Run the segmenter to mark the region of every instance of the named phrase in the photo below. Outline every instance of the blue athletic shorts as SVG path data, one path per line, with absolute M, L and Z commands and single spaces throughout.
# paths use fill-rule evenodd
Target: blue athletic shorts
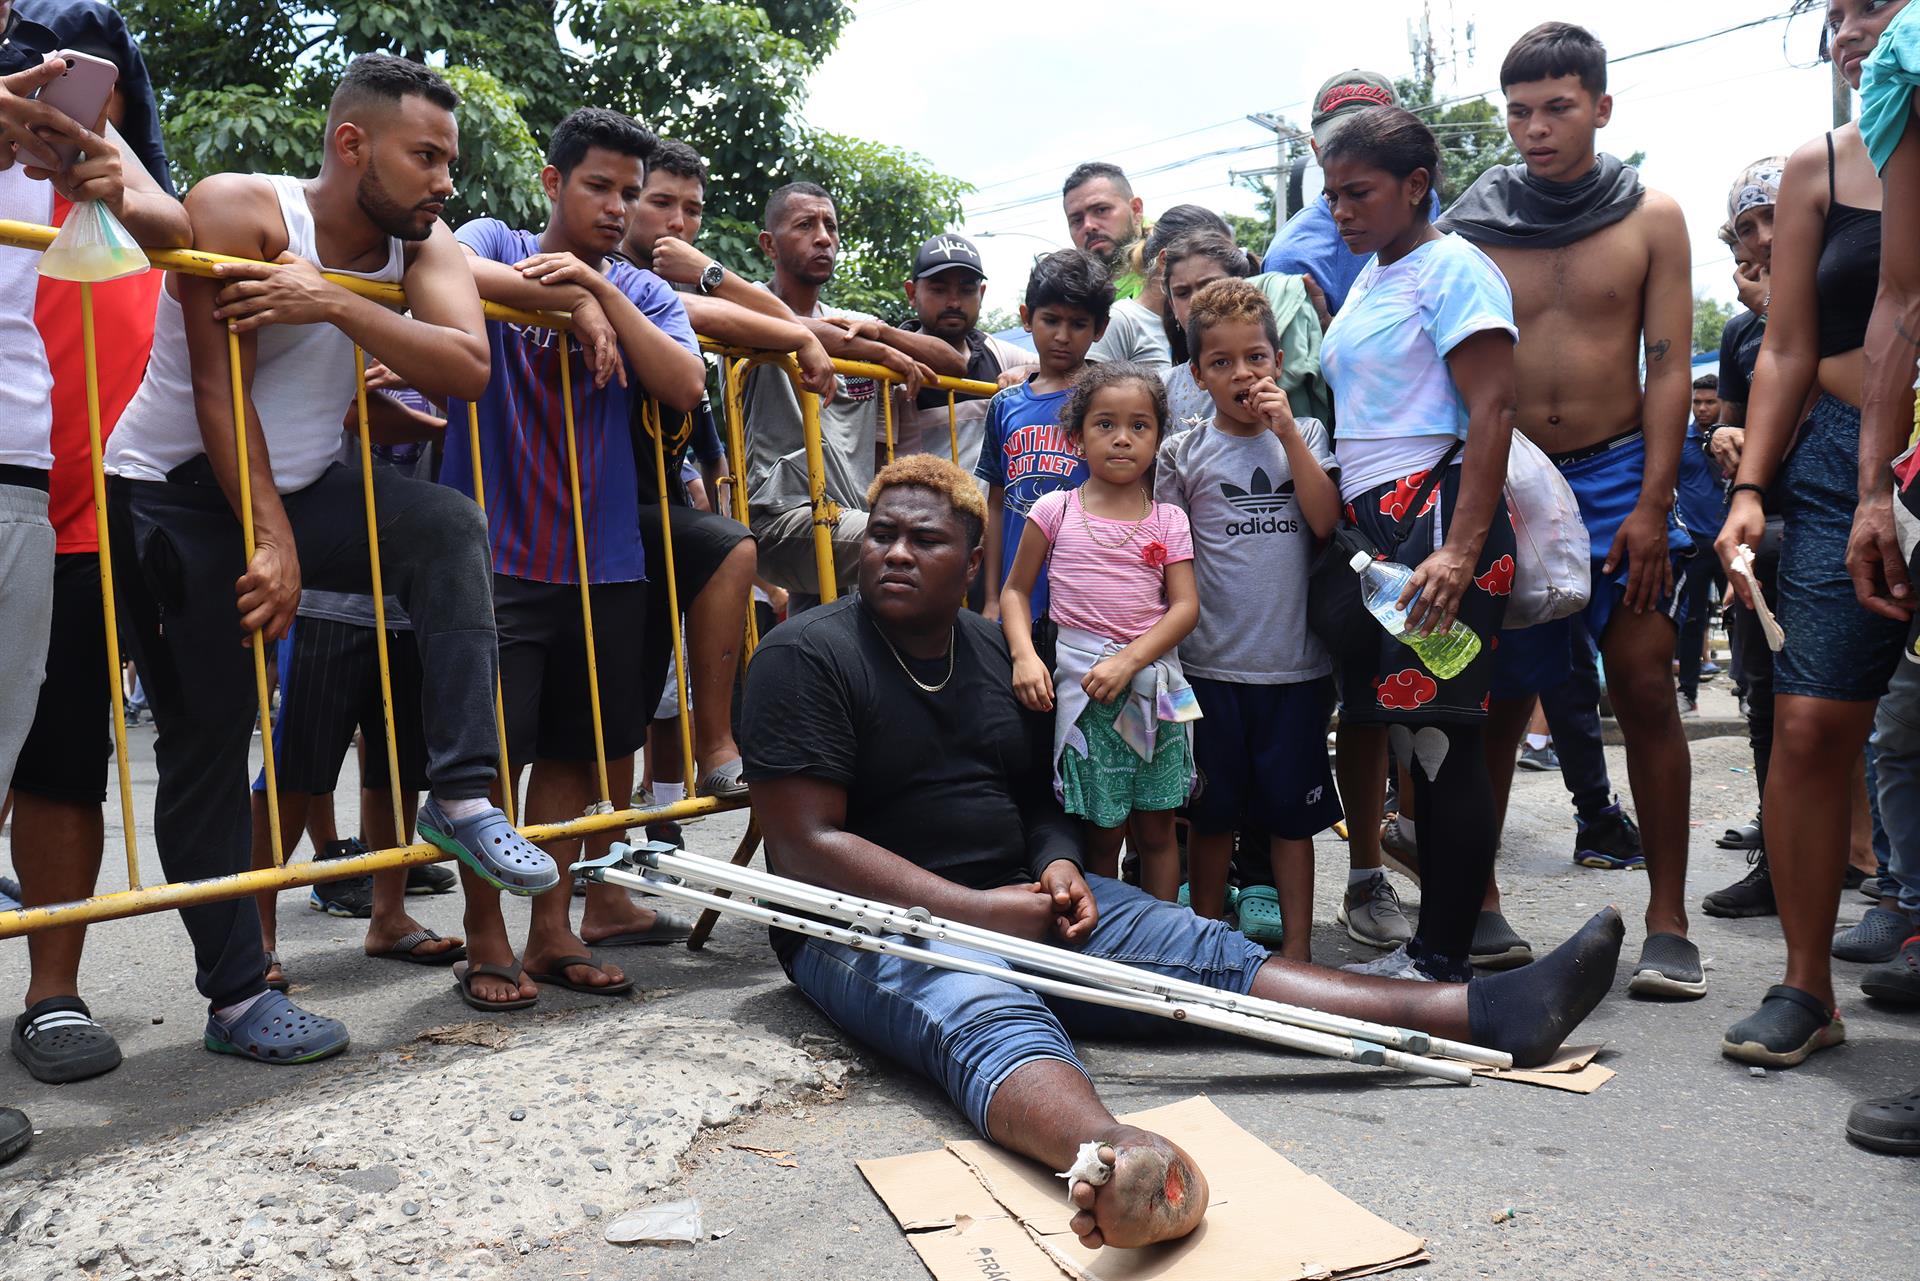
M 1282 839 L 1310 839 L 1343 817 L 1327 758 L 1326 731 L 1334 700 L 1330 678 L 1285 684 L 1249 684 L 1189 677 L 1203 715 L 1194 725 L 1194 759 L 1200 780 L 1185 809 L 1194 831 L 1209 835 L 1256 829 Z
M 1620 527 L 1638 503 L 1645 469 L 1645 440 L 1638 430 L 1608 442 L 1569 454 L 1551 456 L 1575 495 L 1591 543 L 1592 589 L 1588 605 L 1577 614 L 1549 623 L 1501 632 L 1497 639 L 1491 683 L 1493 698 L 1524 697 L 1558 685 L 1571 676 L 1571 645 L 1576 624 L 1599 644 L 1612 615 L 1624 595 L 1630 567 L 1624 560 L 1610 576 L 1601 570 Z M 1674 567 L 1674 584 L 1657 605 L 1677 628 L 1682 620 L 1687 575 L 1709 570 L 1693 557 L 1693 537 L 1676 512 L 1668 522 L 1668 551 Z

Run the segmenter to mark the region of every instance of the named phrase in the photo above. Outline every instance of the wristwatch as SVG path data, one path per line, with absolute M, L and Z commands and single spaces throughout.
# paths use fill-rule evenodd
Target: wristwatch
M 702 294 L 710 296 L 721 286 L 725 277 L 725 269 L 719 263 L 711 263 L 702 272 L 698 281 L 698 286 Z

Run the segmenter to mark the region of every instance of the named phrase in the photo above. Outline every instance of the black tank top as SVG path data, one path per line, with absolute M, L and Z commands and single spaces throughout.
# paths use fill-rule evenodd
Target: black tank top
M 1831 132 L 1827 137 L 1829 189 L 1829 203 L 1816 275 L 1820 358 L 1841 354 L 1863 347 L 1878 285 L 1880 260 L 1881 212 L 1840 204 L 1835 197 L 1835 151 Z

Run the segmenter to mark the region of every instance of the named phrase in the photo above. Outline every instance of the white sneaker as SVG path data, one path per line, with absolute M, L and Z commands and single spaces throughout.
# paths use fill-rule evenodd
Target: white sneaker
M 1355 963 L 1341 967 L 1343 972 L 1419 982 L 1434 982 L 1432 978 L 1419 969 L 1408 953 L 1407 947 L 1403 944 L 1392 951 L 1370 961 Z
M 1378 873 L 1368 880 L 1348 887 L 1335 917 L 1354 941 L 1380 948 L 1391 948 L 1406 944 L 1413 936 L 1412 926 L 1406 917 L 1396 891 L 1384 873 Z

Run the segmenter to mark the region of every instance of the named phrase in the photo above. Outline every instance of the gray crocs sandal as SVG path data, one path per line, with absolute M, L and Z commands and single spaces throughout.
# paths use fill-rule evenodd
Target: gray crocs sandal
M 1744 1062 L 1776 1068 L 1796 1067 L 1818 1050 L 1845 1042 L 1845 1025 L 1837 1011 L 1829 1011 L 1819 999 L 1802 990 L 1782 984 L 1770 987 L 1758 1011 L 1730 1027 L 1723 1038 L 1722 1055 Z
M 224 1022 L 210 1013 L 203 1038 L 204 1047 L 213 1052 L 249 1058 L 272 1065 L 304 1064 L 339 1054 L 349 1047 L 349 1034 L 341 1021 L 303 1010 L 282 993 L 267 991 L 231 1022 Z
M 123 1055 L 112 1034 L 92 1018 L 88 1007 L 79 997 L 57 996 L 40 1000 L 15 1019 L 11 1041 L 13 1054 L 39 1082 L 50 1084 L 70 1083 L 101 1075 L 119 1066 Z
M 1876 1151 L 1903 1156 L 1920 1156 L 1920 1089 L 1915 1089 L 1904 1096 L 1863 1100 L 1851 1109 L 1846 1125 L 1846 1133 L 1854 1142 Z
M 1873 964 L 1889 962 L 1899 951 L 1902 943 L 1916 932 L 1916 926 L 1905 912 L 1876 906 L 1866 912 L 1860 922 L 1834 936 L 1831 953 L 1836 959 Z
M 749 789 L 743 779 L 744 763 L 743 758 L 736 758 L 713 769 L 701 778 L 698 786 L 699 794 L 725 800 L 741 799 L 747 796 Z
M 457 822 L 448 818 L 431 796 L 417 812 L 418 831 L 427 841 L 453 856 L 491 886 L 519 896 L 532 896 L 557 886 L 561 878 L 553 859 L 519 834 L 497 806 Z
M 1655 933 L 1646 939 L 1637 965 L 1628 985 L 1628 991 L 1633 995 L 1681 999 L 1696 999 L 1706 994 L 1707 984 L 1697 946 L 1684 936 L 1668 933 Z

